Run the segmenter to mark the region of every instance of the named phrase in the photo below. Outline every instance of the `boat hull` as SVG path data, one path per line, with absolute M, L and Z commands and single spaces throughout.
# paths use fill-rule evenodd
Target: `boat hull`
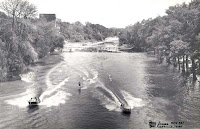
M 130 106 L 122 104 L 121 106 L 122 112 L 123 113 L 127 114 L 131 114 L 131 110 Z
M 38 99 L 32 99 L 28 101 L 30 107 L 31 106 L 38 106 L 38 105 L 40 102 L 40 100 Z
M 131 109 L 122 109 L 122 112 L 126 114 L 131 114 Z

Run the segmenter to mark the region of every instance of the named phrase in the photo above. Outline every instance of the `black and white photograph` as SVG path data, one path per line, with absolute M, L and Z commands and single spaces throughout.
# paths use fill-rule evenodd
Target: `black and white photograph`
M 0 129 L 200 129 L 200 0 L 56 0 L 0 0 Z

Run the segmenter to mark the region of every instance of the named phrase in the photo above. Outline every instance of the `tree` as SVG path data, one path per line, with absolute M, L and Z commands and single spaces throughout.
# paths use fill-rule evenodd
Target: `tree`
M 1 3 L 0 8 L 6 12 L 8 16 L 11 16 L 12 18 L 13 23 L 12 21 L 12 26 L 14 29 L 15 19 L 17 15 L 17 13 L 20 9 L 19 10 L 20 6 L 20 5 L 22 1 L 20 0 L 5 0 L 5 1 Z
M 193 74 L 193 80 L 196 81 L 196 73 L 197 63 L 199 63 L 198 68 L 199 66 L 199 74 L 200 72 L 200 33 L 200 4 L 197 0 L 193 0 L 188 4 L 183 3 L 183 4 L 172 6 L 166 11 L 167 15 L 162 17 L 158 17 L 154 19 L 143 20 L 143 21 L 127 27 L 122 32 L 119 37 L 121 43 L 126 43 L 139 48 L 144 51 L 149 49 L 150 51 L 154 49 L 154 55 L 156 52 L 160 61 L 163 55 L 166 57 L 168 63 L 170 63 L 170 58 L 173 58 L 174 66 L 176 66 L 176 58 L 178 58 L 179 70 L 180 68 L 180 59 L 182 59 L 182 69 L 184 73 L 186 67 L 187 74 L 189 71 L 189 58 L 191 59 L 192 65 L 190 72 Z M 135 49 L 132 50 L 135 51 Z
M 182 71 L 185 72 L 185 54 L 186 56 L 186 70 L 188 71 L 188 62 L 187 57 L 186 53 L 187 54 L 188 49 L 189 51 L 189 43 L 185 42 L 181 40 L 175 40 L 171 42 L 170 45 L 170 49 L 172 53 L 173 54 L 171 54 L 173 58 L 176 58 L 177 56 L 178 60 L 179 69 L 180 71 L 180 62 L 179 60 L 181 55 L 183 58 Z
M 36 15 L 37 11 L 36 6 L 33 6 L 35 5 L 29 3 L 28 1 L 18 0 L 4 0 L 6 1 L 2 2 L 1 1 L 0 8 L 7 13 L 7 15 L 12 17 L 12 28 L 14 29 L 15 24 L 15 20 L 18 18 L 24 17 L 25 19 L 29 17 L 34 17 Z
M 7 52 L 5 48 L 6 48 L 5 45 L 5 43 L 0 40 L 0 61 L 1 59 L 0 64 L 0 81 L 5 80 L 7 76 L 7 70 L 6 66 L 7 62 L 7 58 L 6 58 L 8 53 Z
M 18 17 L 26 19 L 30 17 L 35 17 L 37 13 L 37 9 L 35 5 L 31 4 L 27 1 L 22 1 L 20 5 L 20 9 L 18 15 Z

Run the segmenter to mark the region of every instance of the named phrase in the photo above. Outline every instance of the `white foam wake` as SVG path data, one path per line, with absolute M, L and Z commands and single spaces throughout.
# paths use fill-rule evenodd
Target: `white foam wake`
M 65 84 L 69 79 L 71 77 L 67 77 L 69 78 L 66 78 L 61 82 L 57 85 L 54 85 L 55 87 L 54 88 L 49 90 L 47 88 L 47 91 L 43 92 L 40 97 L 41 100 L 43 100 L 45 96 L 49 96 L 50 95 L 54 92 L 60 88 L 64 85 L 65 85 Z M 52 85 L 54 84 L 48 83 L 51 85 Z M 50 82 L 50 81 L 49 80 L 49 82 Z
M 49 71 L 46 76 L 46 81 L 45 79 L 47 87 L 46 91 L 43 92 L 40 97 L 41 103 L 39 104 L 44 105 L 48 107 L 53 106 L 58 106 L 60 104 L 66 103 L 64 102 L 69 99 L 68 97 L 72 95 L 70 93 L 66 93 L 66 92 L 59 89 L 67 83 L 65 82 L 68 82 L 70 77 L 65 78 L 65 79 L 58 83 L 52 83 L 51 79 L 50 81 L 50 76 L 51 76 L 53 72 L 63 64 L 63 62 L 62 62 L 58 64 Z
M 44 99 L 41 103 L 40 105 L 43 105 L 48 107 L 55 106 L 59 106 L 60 104 L 64 104 L 66 101 L 67 100 L 70 98 L 68 97 L 72 95 L 69 93 L 67 93 L 63 91 L 58 91 L 57 93 L 49 97 Z
M 80 66 L 79 68 L 81 69 L 79 69 L 88 79 L 89 75 L 89 74 L 87 70 Z
M 21 80 L 29 83 L 32 82 L 35 75 L 33 72 L 29 72 L 27 73 L 18 75 L 21 77 Z
M 119 103 L 112 100 L 105 96 L 103 93 L 99 92 L 98 95 L 99 93 L 98 98 L 99 98 L 101 103 L 104 107 L 110 111 L 116 111 L 120 112 L 121 111 L 120 108 L 120 104 Z
M 98 80 L 98 72 L 96 70 L 92 69 L 91 68 L 91 72 L 89 74 L 88 71 L 81 69 L 83 70 L 78 70 L 84 74 L 83 75 L 83 77 L 79 72 L 79 76 L 83 79 L 83 83 L 84 85 L 83 89 L 87 89 L 88 86 L 97 82 Z M 88 75 L 91 74 L 91 76 Z M 84 72 L 81 71 L 86 71 Z
M 104 96 L 104 93 L 100 92 L 98 92 L 97 96 L 100 100 L 102 105 L 107 109 L 110 111 L 120 111 L 120 106 L 121 104 L 119 100 L 111 90 L 110 90 L 106 87 L 100 82 L 101 85 L 96 87 L 100 87 L 102 88 L 107 92 L 108 92 L 110 96 L 111 94 L 112 99 L 108 98 L 105 94 Z
M 62 62 L 58 64 L 49 71 L 46 76 L 46 81 L 47 87 L 52 86 L 52 84 L 50 80 L 50 76 L 54 70 L 58 68 L 58 67 L 62 65 L 63 62 Z
M 33 90 L 29 89 L 24 92 L 14 97 L 16 98 L 13 99 L 5 100 L 6 103 L 12 105 L 17 106 L 21 108 L 24 108 L 28 106 L 28 100 L 32 97 L 34 96 L 32 91 Z
M 98 80 L 97 81 L 98 77 L 98 72 L 96 70 L 92 69 L 91 72 L 93 76 L 93 78 L 90 78 L 86 80 L 89 82 L 89 85 L 92 84 L 96 83 Z
M 143 100 L 140 98 L 136 98 L 134 97 L 129 93 L 125 91 L 121 91 L 122 94 L 127 103 L 131 108 L 132 109 L 135 107 L 141 107 L 145 105 Z

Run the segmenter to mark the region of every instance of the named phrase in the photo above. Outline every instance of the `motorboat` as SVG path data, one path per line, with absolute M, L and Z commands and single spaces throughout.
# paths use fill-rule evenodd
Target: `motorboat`
M 131 112 L 131 107 L 129 105 L 121 104 L 121 108 L 123 113 L 130 114 Z
M 28 102 L 30 107 L 31 106 L 36 106 L 40 103 L 40 99 L 35 97 L 36 98 L 31 98 Z

